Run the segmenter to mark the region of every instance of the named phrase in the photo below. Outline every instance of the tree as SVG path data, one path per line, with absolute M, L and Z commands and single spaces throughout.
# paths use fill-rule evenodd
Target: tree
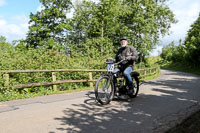
M 196 65 L 200 65 L 200 13 L 199 16 L 195 22 L 191 25 L 191 29 L 189 30 L 185 40 L 184 45 L 187 51 L 186 60 L 191 63 Z
M 116 31 L 116 27 L 118 24 L 118 18 L 112 16 L 117 16 L 117 5 L 118 0 L 103 0 L 101 1 L 97 4 L 93 2 L 83 0 L 85 1 L 81 2 L 80 2 L 75 5 L 75 13 L 71 24 L 73 28 L 73 30 L 70 34 L 70 43 L 69 47 L 74 47 L 76 51 L 81 51 L 83 55 L 83 53 L 87 54 L 88 52 L 91 53 L 91 49 L 95 47 L 94 54 L 96 54 L 96 52 L 101 53 L 97 55 L 103 55 L 111 53 L 113 53 L 113 43 Z
M 163 46 L 161 57 L 166 60 L 176 62 L 184 62 L 184 64 L 189 64 L 187 65 L 195 67 L 200 65 L 200 13 L 199 16 L 195 22 L 191 25 L 191 29 L 189 30 L 185 39 L 184 43 L 182 43 L 180 39 L 179 43 L 180 44 L 175 46 L 173 43 L 172 45 L 172 43 L 164 47 Z
M 42 4 L 44 9 L 43 9 L 35 14 L 31 13 L 30 15 L 30 19 L 29 24 L 32 26 L 29 26 L 29 30 L 27 35 L 26 42 L 28 47 L 34 47 L 32 48 L 41 47 L 50 48 L 62 46 L 66 41 L 67 35 L 68 35 L 68 31 L 71 27 L 69 25 L 69 21 L 66 15 L 69 11 L 71 7 L 72 4 L 70 0 L 39 0 Z
M 0 36 L 0 43 L 5 43 L 6 41 L 6 37 L 2 36 Z
M 94 55 L 103 55 L 115 52 L 119 46 L 119 37 L 126 36 L 129 40 L 129 44 L 135 46 L 140 53 L 140 56 L 143 57 L 148 54 L 154 48 L 158 42 L 161 35 L 165 35 L 168 31 L 170 27 L 171 23 L 175 22 L 174 16 L 166 4 L 166 0 L 101 0 L 97 3 L 86 0 L 80 1 L 77 0 L 76 4 L 74 5 L 68 0 L 40 0 L 45 8 L 41 11 L 30 15 L 30 24 L 29 31 L 26 40 L 28 46 L 35 48 L 39 46 L 50 48 L 66 45 L 71 51 L 75 50 L 74 54 L 78 52 L 85 55 L 92 55 L 91 51 L 95 51 Z M 70 10 L 71 7 L 73 7 L 75 11 L 72 19 L 68 19 L 66 16 L 66 12 Z
M 12 50 L 13 47 L 10 43 L 6 42 L 6 37 L 2 36 L 0 36 L 0 52 L 4 53 L 5 51 Z
M 173 59 L 173 53 L 175 52 L 176 48 L 175 43 L 174 45 L 174 41 L 172 42 L 171 43 L 167 45 L 162 48 L 162 52 L 160 56 L 161 56 L 161 58 L 165 59 L 163 60 L 172 61 Z
M 166 3 L 165 5 L 166 0 L 126 0 L 128 6 L 129 4 L 129 8 L 126 10 L 129 10 L 126 15 L 124 22 L 125 22 L 126 29 L 128 29 L 128 35 L 130 39 L 131 43 L 135 44 L 137 49 L 140 53 L 140 56 L 143 57 L 149 54 L 151 50 L 153 50 L 159 41 L 161 35 L 163 36 L 168 33 L 168 31 L 171 25 L 171 23 L 175 23 L 177 21 L 174 19 L 174 15 L 172 12 L 167 6 Z
M 73 33 L 71 34 L 71 38 L 75 38 L 74 44 L 82 47 L 81 43 L 85 43 L 89 39 L 96 39 L 103 38 L 107 39 L 113 43 L 114 48 L 119 47 L 119 38 L 126 35 L 129 39 L 129 44 L 134 45 L 140 53 L 141 56 L 143 57 L 149 53 L 157 44 L 161 35 L 164 36 L 168 31 L 172 23 L 176 22 L 173 14 L 170 10 L 165 3 L 167 0 L 122 0 L 124 1 L 118 0 L 102 0 L 98 3 L 95 3 L 86 1 L 80 2 L 75 6 L 75 12 L 72 23 L 73 29 Z M 101 45 L 102 48 L 106 45 Z M 96 48 L 100 48 L 97 45 Z M 101 52 L 103 50 L 97 50 Z

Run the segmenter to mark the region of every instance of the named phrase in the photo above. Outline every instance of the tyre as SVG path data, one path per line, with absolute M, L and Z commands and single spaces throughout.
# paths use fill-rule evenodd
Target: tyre
M 103 105 L 107 104 L 113 99 L 114 95 L 114 88 L 113 83 L 109 78 L 109 76 L 103 76 L 99 78 L 96 83 L 95 88 L 95 96 L 97 101 Z
M 133 87 L 134 90 L 132 94 L 130 94 L 128 95 L 132 98 L 134 98 L 138 95 L 139 89 L 139 81 L 138 77 L 135 77 L 133 78 L 134 88 Z

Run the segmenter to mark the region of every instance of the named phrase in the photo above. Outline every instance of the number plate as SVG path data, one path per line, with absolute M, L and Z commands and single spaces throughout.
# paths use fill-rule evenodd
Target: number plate
M 107 71 L 109 72 L 113 72 L 114 70 L 114 64 L 107 64 Z

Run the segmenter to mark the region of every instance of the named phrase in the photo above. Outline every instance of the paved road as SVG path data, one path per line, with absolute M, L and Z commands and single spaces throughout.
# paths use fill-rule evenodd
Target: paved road
M 164 132 L 171 127 L 180 122 L 187 116 L 193 112 L 200 109 L 200 77 L 195 75 L 177 72 L 162 70 L 160 78 L 148 81 L 142 85 L 138 97 L 129 102 L 121 100 L 112 101 L 111 104 L 105 106 L 101 106 L 95 102 L 93 91 L 86 91 L 67 94 L 63 94 L 33 98 L 29 99 L 4 102 L 0 102 L 0 133 L 80 133 L 153 133 L 160 133 Z

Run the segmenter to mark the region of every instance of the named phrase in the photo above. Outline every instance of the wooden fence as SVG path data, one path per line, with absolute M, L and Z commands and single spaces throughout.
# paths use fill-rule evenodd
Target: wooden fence
M 94 86 L 93 85 L 93 82 L 97 81 L 97 79 L 93 79 L 93 77 L 92 73 L 95 72 L 105 72 L 108 70 L 100 69 L 55 69 L 53 70 L 4 70 L 2 71 L 1 69 L 0 73 L 4 73 L 3 76 L 5 81 L 4 86 L 8 88 L 13 88 L 17 89 L 22 88 L 36 87 L 38 86 L 53 85 L 53 89 L 56 90 L 57 90 L 57 86 L 55 85 L 66 83 L 89 82 L 90 82 L 90 87 Z M 9 80 L 9 74 L 14 73 L 34 73 L 36 72 L 51 72 L 52 74 L 52 81 L 50 82 L 46 82 L 32 83 L 22 84 L 11 86 L 10 87 Z M 56 80 L 56 72 L 88 72 L 88 79 L 84 80 Z M 140 76 L 141 78 L 144 77 L 151 75 L 153 75 L 157 73 L 159 69 L 159 67 L 155 67 L 151 68 L 147 68 L 134 70 L 140 73 Z

